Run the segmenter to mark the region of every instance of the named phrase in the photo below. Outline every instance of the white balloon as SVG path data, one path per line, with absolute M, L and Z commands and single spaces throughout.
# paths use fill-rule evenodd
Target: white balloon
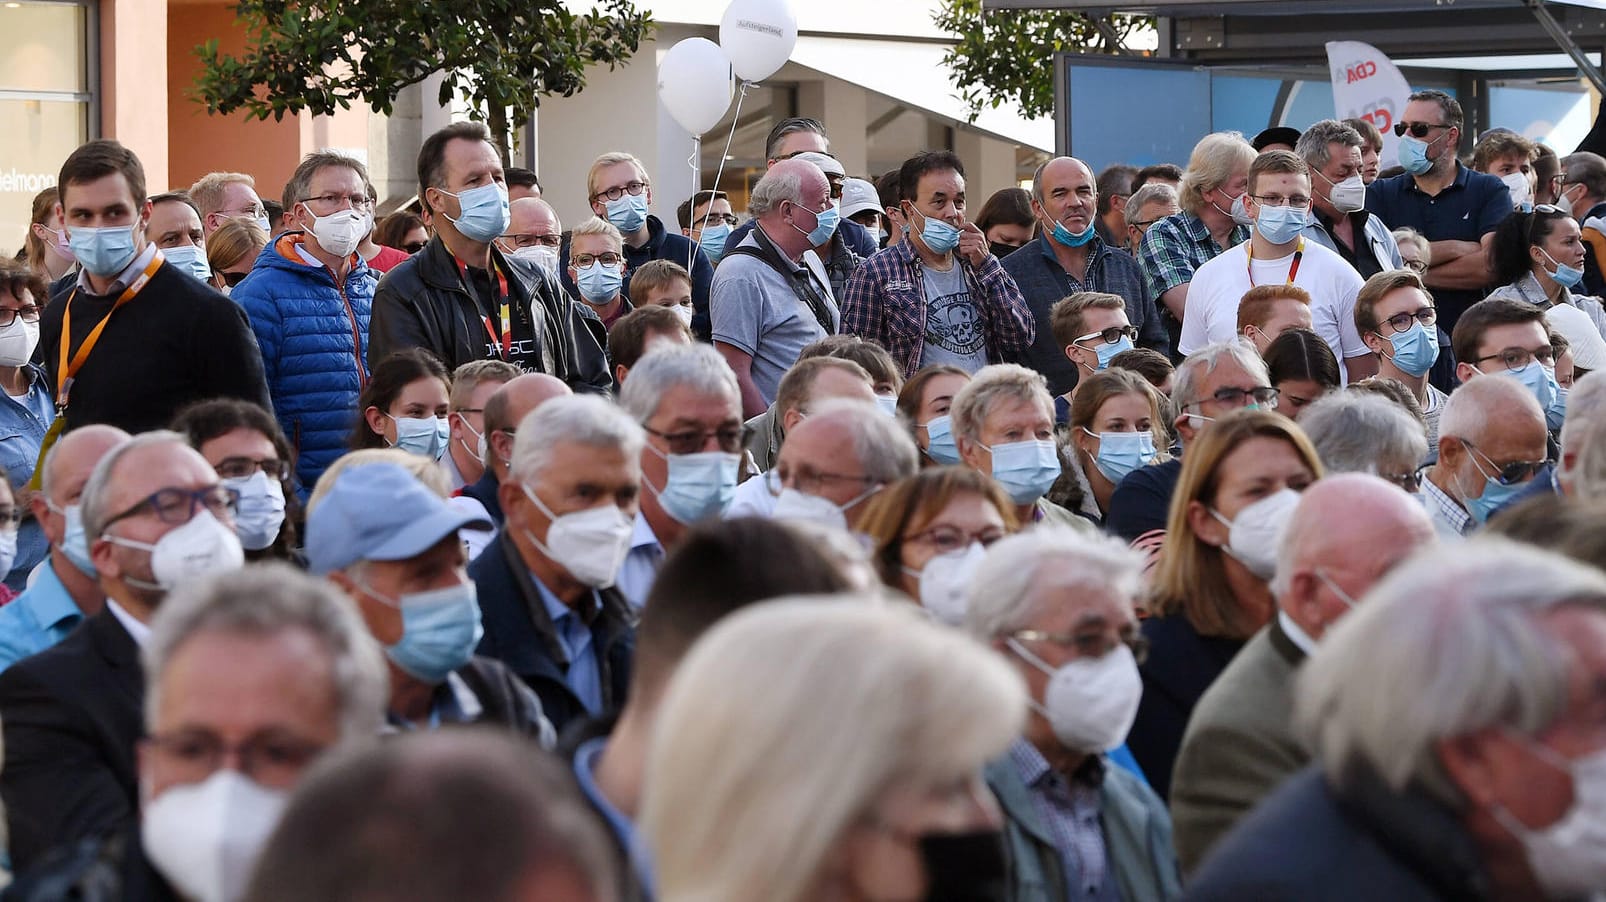
M 663 103 L 677 123 L 694 135 L 701 135 L 718 123 L 729 106 L 732 92 L 730 63 L 720 46 L 705 38 L 695 37 L 680 41 L 670 48 L 659 65 L 658 92 Z
M 721 19 L 720 44 L 727 55 L 736 74 L 745 81 L 757 82 L 775 73 L 787 62 L 796 44 L 798 31 L 795 11 L 790 0 L 732 0 Z

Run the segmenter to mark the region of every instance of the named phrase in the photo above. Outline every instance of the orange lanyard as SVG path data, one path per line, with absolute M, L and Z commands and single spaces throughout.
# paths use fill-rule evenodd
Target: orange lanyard
M 1289 271 L 1286 284 L 1293 285 L 1299 269 L 1305 244 L 1305 239 L 1302 235 L 1299 240 Z M 1248 260 L 1247 265 L 1249 282 L 1252 288 L 1255 286 L 1252 270 L 1253 254 L 1252 242 L 1250 242 L 1246 249 Z
M 75 374 L 84 364 L 113 315 L 124 305 L 135 297 L 164 262 L 163 256 L 158 250 L 148 265 L 136 279 L 126 287 L 111 309 L 88 334 L 69 364 L 68 355 L 71 344 L 71 304 L 76 295 L 76 287 L 69 297 L 64 308 L 62 330 L 59 348 L 59 366 L 57 374 L 57 403 L 58 418 L 67 407 Z
M 511 336 L 512 326 L 510 320 L 508 299 L 509 295 L 507 279 L 492 259 L 489 264 L 489 270 L 497 277 L 499 290 L 497 301 L 500 324 L 503 328 L 500 332 L 490 316 L 482 316 L 481 319 L 492 342 L 502 350 L 502 359 L 507 360 L 511 353 Z M 453 256 L 460 270 L 460 275 L 465 286 L 473 294 L 471 281 L 469 277 L 467 264 Z

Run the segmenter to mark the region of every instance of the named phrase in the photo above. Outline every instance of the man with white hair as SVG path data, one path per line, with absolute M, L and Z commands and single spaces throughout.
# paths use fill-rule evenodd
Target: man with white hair
M 477 653 L 503 661 L 535 691 L 556 730 L 574 718 L 613 714 L 624 701 L 634 643 L 631 607 L 614 584 L 633 537 L 640 485 L 644 433 L 621 409 L 600 398 L 576 395 L 549 399 L 518 424 L 507 476 L 499 485 L 498 498 L 506 520 L 500 534 L 471 565 L 469 573 L 477 585 L 485 633 Z
M 727 252 L 712 282 L 710 305 L 713 342 L 739 380 L 744 418 L 760 415 L 774 399 L 781 379 L 807 344 L 838 331 L 839 312 L 829 283 L 801 261 L 814 245 L 813 236 L 835 222 L 827 178 L 816 165 L 799 159 L 778 161 L 754 187 L 747 206 L 756 226 Z
M 79 898 L 228 900 L 242 896 L 254 864 L 297 783 L 316 760 L 335 747 L 372 741 L 382 722 L 387 683 L 380 653 L 349 603 L 333 588 L 284 564 L 265 564 L 187 584 L 172 594 L 153 621 L 141 655 L 147 692 L 138 765 L 139 813 L 97 840 L 56 858 L 7 891 L 24 900 Z
M 1164 900 L 1180 896 L 1180 878 L 1171 842 L 1171 824 L 1163 803 L 1143 781 L 1120 766 L 1112 766 L 1105 754 L 1120 746 L 1136 715 L 1142 691 L 1137 656 L 1146 650 L 1134 612 L 1134 600 L 1142 588 L 1142 558 L 1115 540 L 1049 527 L 1005 538 L 991 547 L 970 582 L 966 628 L 1013 663 L 1026 683 L 1032 703 L 1025 729 L 1006 755 L 986 766 L 986 778 L 1004 813 L 1011 898 Z
M 1205 346 L 1184 360 L 1175 372 L 1171 399 L 1178 414 L 1173 425 L 1182 443 L 1182 455 L 1134 470 L 1115 488 L 1105 523 L 1106 530 L 1132 543 L 1142 538 L 1164 537 L 1171 498 L 1180 477 L 1182 462 L 1190 443 L 1216 419 L 1238 409 L 1276 408 L 1277 396 L 1265 364 L 1248 341 L 1236 338 Z
M 918 470 L 918 452 L 906 428 L 871 404 L 849 399 L 834 399 L 817 404 L 788 434 L 775 466 L 762 477 L 777 500 L 771 516 L 779 519 L 808 521 L 844 531 L 856 528 L 870 498 L 889 484 L 912 475 Z
M 1017 518 L 1024 525 L 1046 522 L 1092 531 L 1091 523 L 1044 498 L 1062 473 L 1062 464 L 1054 433 L 1054 405 L 1042 374 L 1015 364 L 999 364 L 985 367 L 955 395 L 950 412 L 955 443 L 961 463 L 997 481 L 1016 506 Z
M 735 495 L 741 460 L 742 432 L 739 389 L 734 375 L 718 353 L 704 344 L 666 346 L 644 356 L 633 369 L 638 378 L 628 382 L 619 399 L 620 406 L 641 426 L 645 436 L 640 464 L 644 492 L 635 518 L 630 548 L 618 577 L 618 588 L 635 608 L 642 608 L 666 550 L 678 544 L 690 524 L 720 516 Z
M 1485 522 L 1493 512 L 1508 503 L 1545 465 L 1548 433 L 1544 413 L 1531 392 L 1519 380 L 1508 378 L 1474 378 L 1453 392 L 1440 417 L 1439 458 L 1422 481 L 1421 499 L 1441 536 L 1460 538 Z
M 1606 578 L 1600 571 L 1538 549 L 1482 538 L 1417 557 L 1375 588 L 1364 605 L 1323 641 L 1298 678 L 1294 711 L 1296 733 L 1314 752 L 1316 764 L 1288 780 L 1221 842 L 1190 883 L 1190 900 L 1282 899 L 1582 899 L 1606 886 L 1606 859 L 1599 844 L 1606 808 L 1601 782 L 1606 736 L 1601 727 L 1606 681 Z
M 146 691 L 136 663 L 140 648 L 149 640 L 152 620 L 170 591 L 207 576 L 240 568 L 245 558 L 234 528 L 235 496 L 223 487 L 213 467 L 176 432 L 143 433 L 107 451 L 95 466 L 83 490 L 81 509 L 91 560 L 106 598 L 105 607 L 56 646 L 10 667 L 0 677 L 0 722 L 4 729 L 4 766 L 0 770 L 0 787 L 11 828 L 9 851 L 19 872 L 34 864 L 49 849 L 114 829 L 137 809 L 136 745 L 142 730 L 138 710 Z
M 537 197 L 520 197 L 509 202 L 509 223 L 503 235 L 494 240 L 498 247 L 510 258 L 532 263 L 553 274 L 557 273 L 560 247 L 562 243 L 562 224 L 555 210 L 544 200 Z
M 1327 473 L 1367 473 L 1381 477 L 1408 492 L 1417 492 L 1420 485 L 1420 466 L 1427 453 L 1424 425 L 1398 403 L 1380 395 L 1355 391 L 1341 391 L 1327 393 L 1302 411 L 1299 425 L 1315 447 Z
M 1606 424 L 1606 373 L 1593 372 L 1576 379 L 1568 398 L 1568 411 L 1560 433 L 1561 460 L 1553 474 L 1553 489 L 1564 495 L 1592 500 L 1606 496 Z
M 842 299 L 849 279 L 865 258 L 854 252 L 845 239 L 839 218 L 837 227 L 833 227 L 823 241 L 815 241 L 812 247 L 813 255 L 805 254 L 803 262 L 813 270 L 816 276 L 828 281 L 835 298 Z M 827 178 L 831 200 L 840 208 L 846 175 L 845 170 L 840 162 L 828 154 L 812 151 L 807 151 L 796 155 L 796 159 L 815 163 Z M 820 236 L 811 236 L 811 241 Z
M 1303 493 L 1282 537 L 1272 588 L 1279 608 L 1277 616 L 1248 642 L 1200 699 L 1189 721 L 1172 776 L 1169 796 L 1178 856 L 1184 868 L 1191 871 L 1215 843 L 1258 802 L 1309 761 L 1309 755 L 1292 735 L 1290 724 L 1294 674 L 1327 633 L 1380 580 L 1419 549 L 1436 541 L 1433 527 L 1422 507 L 1396 488 L 1371 475 L 1341 472 L 1318 481 Z

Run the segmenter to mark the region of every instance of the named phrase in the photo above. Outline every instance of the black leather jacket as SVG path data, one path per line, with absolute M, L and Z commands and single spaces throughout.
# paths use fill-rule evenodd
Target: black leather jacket
M 466 288 L 456 261 L 439 237 L 434 237 L 424 249 L 386 274 L 375 292 L 367 355 L 370 369 L 392 352 L 409 347 L 422 347 L 434 353 L 451 372 L 465 362 L 501 357 L 501 350 L 491 338 L 478 304 Z M 507 257 L 493 244 L 490 251 L 497 270 L 507 276 L 511 329 L 507 359 L 527 371 L 547 373 L 565 381 L 575 392 L 608 393 L 614 387 L 606 351 L 606 331 L 594 313 L 565 294 L 554 276 L 532 264 Z

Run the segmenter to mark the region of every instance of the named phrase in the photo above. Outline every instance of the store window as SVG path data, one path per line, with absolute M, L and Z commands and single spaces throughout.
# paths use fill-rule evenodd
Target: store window
M 44 0 L 3 0 L 0 4 L 0 35 L 6 35 L 6 51 L 0 54 L 0 135 L 4 135 L 5 153 L 0 155 L 0 252 L 9 255 L 21 248 L 30 218 L 32 200 L 39 191 L 54 185 L 61 163 L 72 150 L 89 138 L 92 102 L 89 35 L 91 13 L 87 2 L 48 2 Z

